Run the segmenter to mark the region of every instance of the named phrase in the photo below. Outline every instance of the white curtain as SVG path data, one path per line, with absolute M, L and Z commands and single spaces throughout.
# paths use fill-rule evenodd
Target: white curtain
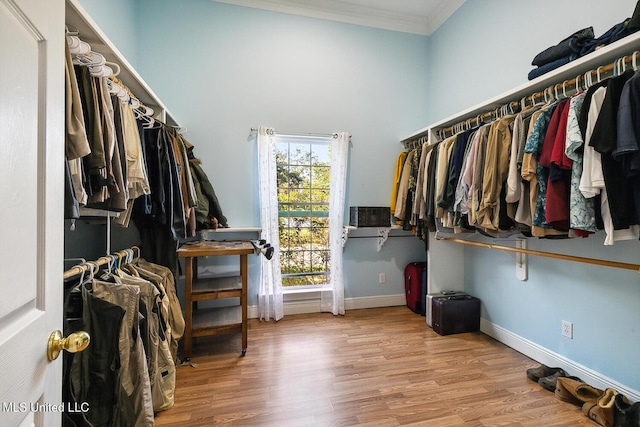
M 257 138 L 259 173 L 259 193 L 261 210 L 260 214 L 261 220 L 261 237 L 274 247 L 274 254 L 270 261 L 261 255 L 261 269 L 258 299 L 259 316 L 261 320 L 280 320 L 284 315 L 282 285 L 280 265 L 279 242 L 277 186 L 275 143 L 275 130 L 261 125 L 258 129 Z
M 350 134 L 346 132 L 334 134 L 331 144 L 331 176 L 329 213 L 330 211 L 329 232 L 330 260 L 330 281 L 329 290 L 321 292 L 321 310 L 325 312 L 331 312 L 335 315 L 345 315 L 344 298 L 344 283 L 342 238 L 344 219 L 346 185 L 347 167 Z

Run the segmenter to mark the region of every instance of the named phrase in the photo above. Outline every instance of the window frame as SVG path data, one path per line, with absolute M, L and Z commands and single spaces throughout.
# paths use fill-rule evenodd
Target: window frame
M 287 168 L 296 167 L 309 168 L 309 185 L 302 187 L 286 187 L 286 190 L 308 190 L 310 199 L 312 190 L 326 191 L 326 199 L 321 202 L 310 201 L 301 203 L 288 201 L 280 203 L 280 192 L 282 188 L 278 186 L 278 230 L 280 235 L 281 231 L 280 224 L 280 218 L 287 218 L 286 211 L 282 209 L 283 206 L 290 207 L 297 205 L 304 205 L 311 208 L 307 210 L 293 211 L 297 213 L 310 214 L 300 216 L 290 215 L 289 218 L 310 218 L 308 228 L 311 232 L 313 227 L 311 223 L 313 218 L 327 218 L 326 224 L 322 228 L 326 229 L 328 240 L 328 235 L 330 216 L 329 208 L 330 196 L 330 180 L 327 187 L 314 187 L 313 175 L 313 145 L 331 147 L 332 136 L 302 135 L 285 135 L 277 134 L 275 140 L 277 152 L 283 152 L 279 149 L 283 144 L 287 144 Z M 316 250 L 312 243 L 310 250 L 311 253 L 318 251 L 324 252 L 325 262 L 325 268 L 322 272 L 300 273 L 285 273 L 286 269 L 282 268 L 282 278 L 301 276 L 327 276 L 326 283 L 307 285 L 288 285 L 282 284 L 283 294 L 292 294 L 320 292 L 329 285 L 330 269 L 330 249 L 329 244 L 327 240 L 326 247 Z M 303 144 L 309 147 L 309 165 L 290 163 L 292 146 Z M 325 166 L 319 166 L 327 169 L 329 178 L 331 174 L 331 164 L 329 156 Z M 283 253 L 290 251 L 280 246 L 280 258 L 283 259 Z M 319 210 L 312 209 L 316 207 L 325 207 Z M 318 215 L 318 211 L 327 213 Z M 326 153 L 330 156 L 330 152 Z

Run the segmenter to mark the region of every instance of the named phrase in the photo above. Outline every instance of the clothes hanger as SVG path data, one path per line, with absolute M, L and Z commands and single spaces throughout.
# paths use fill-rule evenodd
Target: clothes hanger
M 153 118 L 146 115 L 143 115 L 142 118 L 144 122 L 146 122 L 143 126 L 144 129 L 152 129 L 156 125 L 156 121 Z
M 112 75 L 109 77 L 116 77 L 120 74 L 121 70 L 120 66 L 117 63 L 106 61 L 105 64 L 111 67 L 114 71 Z
M 520 107 L 521 111 L 523 111 L 527 108 L 526 101 L 526 96 L 525 96 L 521 98 L 520 103 Z
M 591 71 L 589 71 L 584 73 L 584 89 L 587 90 L 592 86 L 592 78 Z
M 83 55 L 87 54 L 92 50 L 89 44 L 83 41 L 76 35 L 67 35 L 66 38 L 67 45 L 69 46 L 69 51 L 71 55 Z
M 597 83 L 601 83 L 602 80 L 601 79 L 600 69 L 604 67 L 603 66 L 599 66 L 596 70 L 597 78 Z
M 575 79 L 575 88 L 576 94 L 582 92 L 582 88 L 580 84 L 580 81 L 581 75 L 578 75 Z
M 129 94 L 129 103 L 132 109 L 136 109 L 140 107 L 141 104 L 139 100 L 136 98 L 130 93 Z
M 634 51 L 632 55 L 632 68 L 636 73 L 638 70 L 636 56 L 639 52 L 638 51 Z
M 83 272 L 81 281 L 79 282 L 79 286 L 81 286 L 88 283 L 92 283 L 96 274 L 99 272 L 100 267 L 98 263 L 94 261 L 88 261 L 82 265 L 87 265 L 89 268 L 85 271 L 89 273 L 90 273 L 88 278 L 85 281 L 84 276 L 84 270 Z
M 73 35 L 77 36 L 79 33 L 79 31 L 74 27 L 68 24 L 66 24 L 65 27 L 65 35 Z
M 618 68 L 621 76 L 623 74 L 627 71 L 627 66 L 625 57 L 623 57 L 619 59 L 620 63 L 620 64 Z
M 114 73 L 113 69 L 110 66 L 106 65 L 102 65 L 98 66 L 89 66 L 90 74 L 94 77 L 109 77 L 113 75 Z

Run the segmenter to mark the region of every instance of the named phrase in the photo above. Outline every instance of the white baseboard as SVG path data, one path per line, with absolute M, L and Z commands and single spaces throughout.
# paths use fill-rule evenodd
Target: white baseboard
M 612 388 L 623 394 L 633 401 L 640 401 L 640 392 L 629 388 L 603 375 L 554 352 L 488 321 L 484 319 L 481 319 L 480 331 L 521 353 L 542 364 L 555 367 L 560 367 L 573 376 L 577 376 L 583 381 L 593 386 L 601 389 Z
M 395 295 L 384 295 L 367 297 L 353 298 L 349 298 L 345 299 L 345 310 L 373 308 L 397 306 L 406 306 L 406 298 L 405 294 L 397 294 Z
M 353 298 L 345 298 L 345 310 L 385 307 L 398 306 L 406 305 L 406 299 L 404 294 L 398 294 L 394 295 L 386 295 L 365 297 Z M 285 315 L 313 313 L 317 313 L 321 312 L 320 307 L 320 301 L 318 297 L 313 299 L 303 300 L 285 301 L 284 306 Z M 248 318 L 258 318 L 259 314 L 257 306 L 248 306 Z

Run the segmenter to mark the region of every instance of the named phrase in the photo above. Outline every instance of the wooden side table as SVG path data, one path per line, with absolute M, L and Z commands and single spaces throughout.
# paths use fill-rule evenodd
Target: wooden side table
M 242 345 L 241 356 L 245 355 L 247 347 L 247 255 L 254 253 L 253 245 L 248 241 L 201 241 L 183 245 L 177 251 L 178 258 L 185 258 L 185 292 L 184 296 L 185 308 L 184 355 L 187 359 L 191 357 L 193 337 L 209 336 L 223 333 L 242 332 Z M 240 270 L 238 276 L 202 278 L 197 276 L 197 258 L 211 256 L 229 256 L 240 255 Z M 240 304 L 236 306 L 201 309 L 194 309 L 195 303 L 199 301 L 219 299 L 225 298 L 240 298 Z

